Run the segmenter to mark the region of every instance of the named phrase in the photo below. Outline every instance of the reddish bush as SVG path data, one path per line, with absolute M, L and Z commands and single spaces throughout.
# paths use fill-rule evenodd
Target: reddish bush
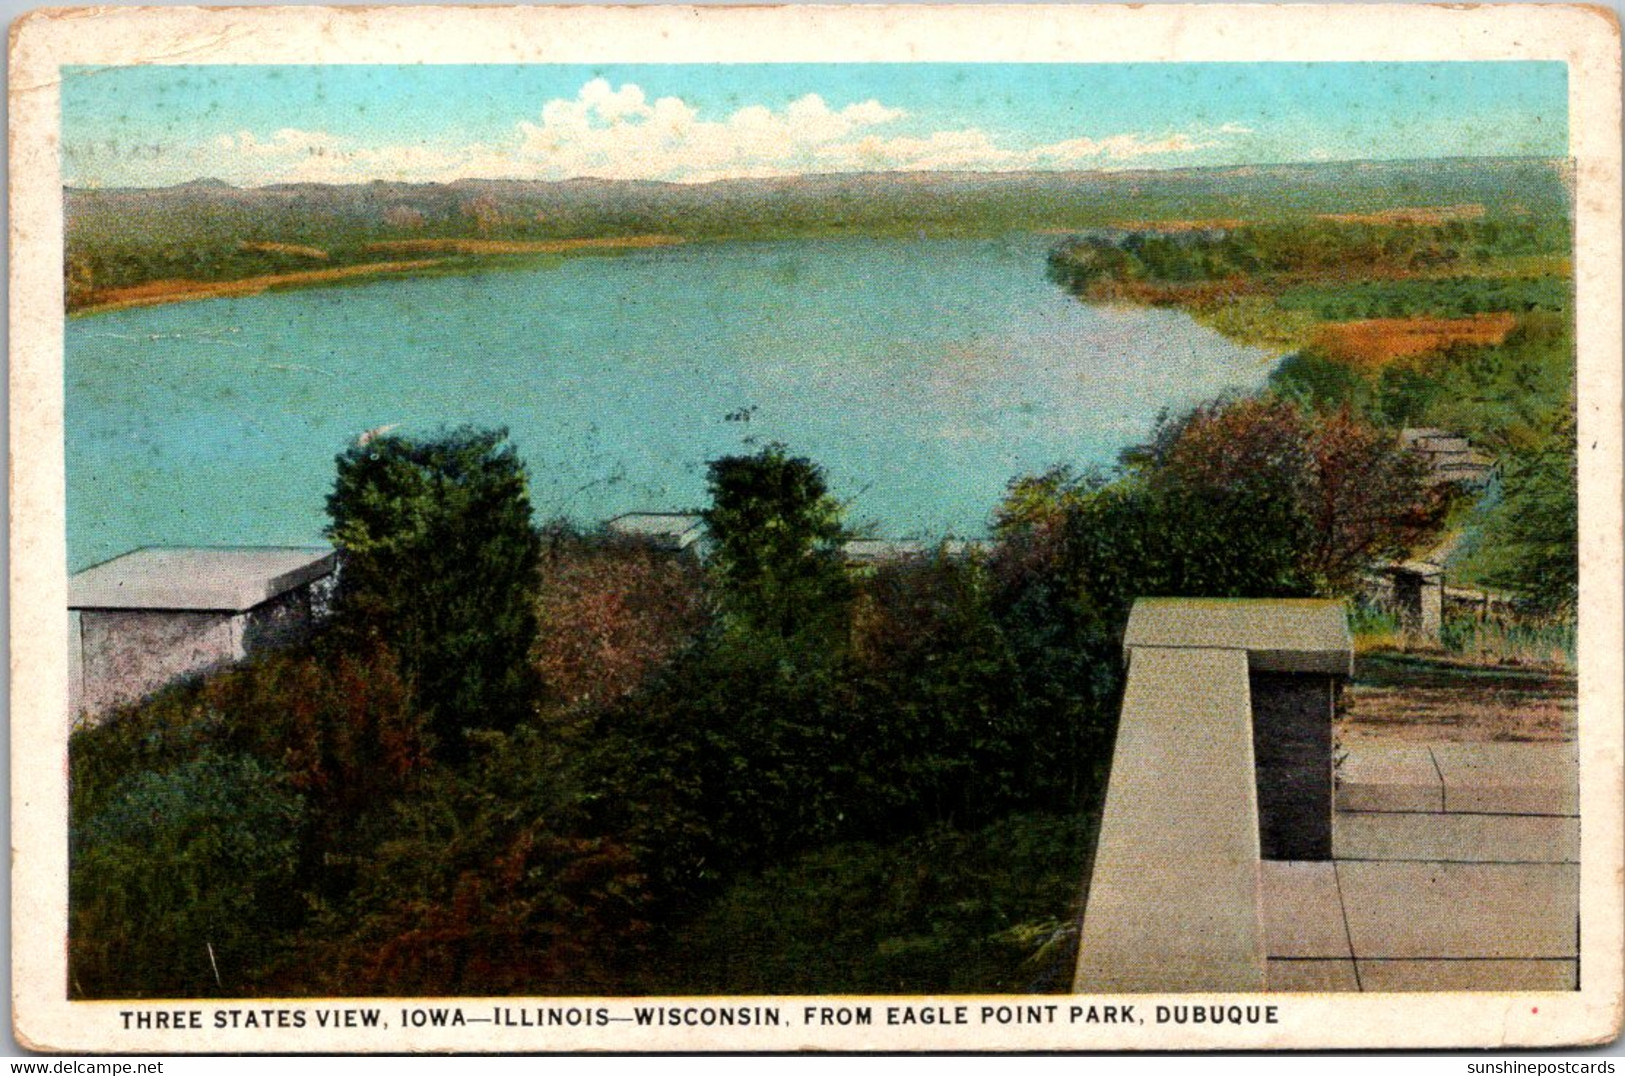
M 394 654 L 379 643 L 358 654 L 302 652 L 272 655 L 203 681 L 198 701 L 203 709 L 226 716 L 225 737 L 236 746 L 277 765 L 287 774 L 290 787 L 308 796 L 322 810 L 350 817 L 382 796 L 398 791 L 412 775 L 428 765 L 432 741 Z
M 1205 405 L 1160 430 L 1149 457 L 1148 477 L 1155 488 L 1194 494 L 1250 490 L 1293 510 L 1304 524 L 1299 561 L 1302 574 L 1328 593 L 1346 592 L 1371 562 L 1408 555 L 1437 531 L 1448 505 L 1446 491 L 1426 485 L 1424 460 L 1403 448 L 1394 433 L 1371 425 L 1347 410 L 1310 412 L 1289 401 L 1268 397 Z
M 691 559 L 643 543 L 559 537 L 544 558 L 538 611 L 541 627 L 532 657 L 551 697 L 566 707 L 599 708 L 630 694 L 690 644 L 709 622 L 708 603 L 699 566 Z

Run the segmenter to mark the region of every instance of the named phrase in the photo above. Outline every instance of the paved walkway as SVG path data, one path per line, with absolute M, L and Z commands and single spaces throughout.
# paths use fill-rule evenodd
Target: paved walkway
M 1340 766 L 1332 862 L 1264 862 L 1263 891 L 1269 989 L 1282 991 L 1555 990 L 1578 988 L 1578 873 L 1577 762 L 1573 744 L 1489 743 L 1351 747 Z

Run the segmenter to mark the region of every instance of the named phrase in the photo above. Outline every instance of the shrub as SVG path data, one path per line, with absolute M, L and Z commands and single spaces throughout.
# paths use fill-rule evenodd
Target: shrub
M 411 793 L 392 804 L 387 836 L 360 866 L 353 895 L 319 920 L 305 941 L 305 951 L 320 962 L 319 967 L 291 969 L 296 990 L 351 994 L 593 994 L 614 990 L 624 960 L 637 953 L 647 929 L 645 880 L 629 849 L 618 839 L 583 832 L 582 795 L 570 776 L 563 746 L 549 734 L 523 726 L 511 734 L 479 732 L 470 735 L 470 760 L 461 768 L 442 767 Z
M 589 709 L 610 705 L 640 688 L 690 645 L 709 624 L 709 600 L 700 568 L 691 558 L 675 556 L 642 542 L 586 538 L 555 532 L 544 555 L 538 604 L 540 627 L 534 654 L 538 670 L 552 700 L 568 708 Z
M 75 995 L 98 997 L 155 997 L 239 995 L 253 992 L 254 978 L 299 906 L 288 898 L 297 867 L 297 836 L 304 801 L 278 775 L 253 759 L 210 750 L 165 771 L 135 773 L 115 787 L 106 807 L 75 829 L 71 849 L 71 917 L 70 978 Z
M 1403 448 L 1392 433 L 1366 423 L 1347 408 L 1311 412 L 1280 398 L 1266 397 L 1205 405 L 1159 428 L 1144 477 L 1179 567 L 1178 582 L 1194 595 L 1246 592 L 1248 571 L 1257 576 L 1260 597 L 1307 588 L 1325 594 L 1348 593 L 1371 562 L 1402 556 L 1436 533 L 1449 506 L 1448 491 L 1425 485 L 1426 461 Z M 1221 577 L 1211 584 L 1204 578 L 1212 571 Z
M 641 981 L 650 993 L 803 994 L 874 993 L 928 994 L 1021 993 L 1067 990 L 1070 986 L 1079 888 L 1086 876 L 1090 829 L 1082 815 L 1015 814 L 973 831 L 936 827 L 889 843 L 848 842 L 798 854 L 761 871 L 739 876 L 699 918 L 678 928 L 674 946 L 647 966 Z

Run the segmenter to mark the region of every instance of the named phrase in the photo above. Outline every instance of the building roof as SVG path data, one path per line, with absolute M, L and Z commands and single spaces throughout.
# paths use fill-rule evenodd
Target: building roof
M 1256 671 L 1302 672 L 1352 676 L 1354 648 L 1341 602 L 1316 599 L 1240 599 L 1138 598 L 1130 614 L 1124 640 L 1125 657 L 1136 647 L 1237 649 L 1248 651 L 1250 668 Z
M 682 550 L 697 542 L 703 536 L 704 518 L 696 513 L 633 512 L 618 516 L 608 521 L 606 527 L 611 532 L 620 535 L 647 539 Z
M 851 562 L 865 564 L 895 561 L 918 557 L 926 557 L 939 553 L 949 558 L 960 558 L 985 549 L 986 543 L 974 541 L 951 539 L 940 541 L 908 539 L 860 538 L 847 540 L 841 547 L 843 555 Z
M 898 539 L 862 538 L 848 540 L 841 545 L 842 553 L 848 560 L 860 562 L 873 562 L 890 561 L 925 556 L 934 548 L 921 540 Z
M 1401 440 L 1407 443 L 1426 439 L 1439 438 L 1453 438 L 1460 436 L 1451 431 L 1439 428 L 1404 428 L 1401 432 Z
M 338 555 L 330 548 L 245 547 L 241 548 L 141 548 L 81 571 L 69 578 L 69 609 L 101 609 L 242 612 L 335 571 Z
M 1438 564 L 1431 562 L 1416 560 L 1397 562 L 1384 566 L 1380 571 L 1391 575 L 1398 574 L 1414 576 L 1430 582 L 1438 582 L 1443 574 L 1443 568 Z

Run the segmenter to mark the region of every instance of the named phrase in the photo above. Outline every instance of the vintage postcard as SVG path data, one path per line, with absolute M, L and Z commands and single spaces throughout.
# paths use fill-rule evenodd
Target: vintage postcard
M 63 9 L 30 14 L 11 31 L 11 640 L 15 1035 L 38 1051 L 1082 1050 L 1574 1046 L 1616 1038 L 1622 1011 L 1620 34 L 1611 14 L 1585 6 L 795 7 Z

